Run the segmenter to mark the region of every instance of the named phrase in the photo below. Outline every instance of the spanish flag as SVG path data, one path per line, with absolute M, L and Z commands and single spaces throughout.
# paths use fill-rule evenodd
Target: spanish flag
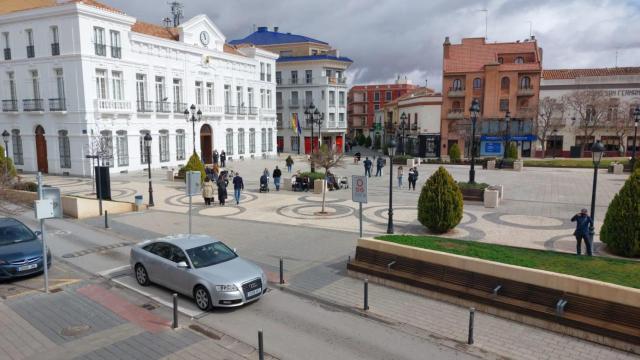
M 298 132 L 298 129 L 297 124 L 298 126 L 297 117 L 297 113 L 292 113 L 291 120 L 291 125 L 292 129 L 296 132 Z
M 299 136 L 302 132 L 302 130 L 301 128 L 299 119 L 297 113 L 295 113 L 295 117 L 297 132 Z

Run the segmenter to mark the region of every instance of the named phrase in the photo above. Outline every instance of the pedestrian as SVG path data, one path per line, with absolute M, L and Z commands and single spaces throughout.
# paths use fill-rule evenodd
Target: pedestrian
M 202 189 L 202 194 L 206 206 L 210 206 L 214 197 L 214 188 L 213 184 L 209 178 L 210 177 L 205 177 L 204 184 L 203 182 Z
M 268 179 L 269 175 L 269 171 L 266 167 L 263 171 L 263 175 L 267 177 Z
M 234 196 L 236 203 L 236 205 L 239 205 L 241 190 L 244 190 L 244 186 L 242 177 L 239 174 L 239 172 L 236 172 L 234 177 L 232 181 L 233 182 L 234 190 Z
M 365 176 L 371 177 L 371 169 L 372 163 L 367 156 L 363 162 L 363 163 L 365 170 Z
M 577 242 L 576 251 L 577 255 L 581 255 L 581 244 L 583 240 L 586 247 L 586 253 L 588 256 L 592 256 L 592 240 L 590 236 L 590 230 L 594 225 L 592 218 L 588 216 L 588 212 L 586 208 L 582 208 L 580 212 L 573 216 L 571 219 L 572 222 L 576 221 L 576 230 L 573 232 Z
M 221 206 L 224 206 L 227 196 L 227 179 L 226 181 L 224 174 L 223 176 L 219 176 L 219 179 L 217 184 L 218 186 L 218 193 L 219 201 Z
M 288 171 L 288 173 L 291 173 L 294 162 L 291 156 L 289 155 L 285 160 Z
M 381 155 L 377 158 L 376 165 L 376 177 L 378 176 L 382 176 L 382 170 L 384 166 L 384 160 Z
M 418 179 L 419 173 L 416 166 L 412 168 L 413 172 L 412 181 L 410 185 L 411 185 L 412 190 L 414 190 L 415 192 L 416 183 Z
M 221 167 L 226 167 L 226 154 L 224 150 L 222 150 L 220 154 L 220 157 Z
M 213 160 L 213 164 L 216 165 L 218 164 L 219 160 L 219 153 L 218 153 L 216 148 L 213 152 L 213 156 L 212 154 Z
M 402 187 L 403 174 L 404 174 L 402 166 L 399 166 L 397 171 L 398 173 L 397 177 L 398 181 L 398 188 L 401 189 Z
M 280 169 L 276 166 L 272 174 L 274 183 L 277 192 L 278 190 L 279 192 L 280 185 L 280 181 L 282 174 Z

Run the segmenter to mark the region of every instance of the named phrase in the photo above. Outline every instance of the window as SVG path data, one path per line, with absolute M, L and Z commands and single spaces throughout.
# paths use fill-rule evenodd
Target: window
M 272 151 L 273 147 L 273 130 L 274 129 L 270 128 L 268 130 L 268 140 L 267 138 L 268 144 L 268 151 Z
M 509 99 L 500 99 L 499 107 L 501 112 L 502 111 L 505 112 L 509 110 Z
M 329 91 L 329 106 L 335 106 L 335 92 L 333 91 Z
M 261 108 L 265 108 L 266 104 L 266 102 L 265 89 L 260 89 L 260 104 Z M 281 103 L 282 105 L 282 102 Z
M 174 111 L 178 112 L 182 112 L 183 108 L 187 106 L 186 105 L 182 106 L 182 80 L 174 77 L 173 82 L 173 91 L 174 107 L 175 107 Z
M 143 110 L 146 104 L 145 105 L 146 97 L 146 75 L 144 74 L 136 74 L 136 95 L 138 106 L 138 110 Z
M 16 129 L 11 130 L 12 138 L 12 150 L 13 160 L 15 165 L 24 165 L 22 139 L 21 140 L 20 130 Z
M 267 82 L 271 82 L 272 79 L 272 75 L 271 64 L 267 63 L 269 64 L 266 64 L 267 71 L 266 76 L 266 80 Z
M 339 113 L 339 125 L 344 126 L 345 116 L 345 114 L 343 113 Z
M 243 88 L 244 87 L 238 86 L 237 85 L 236 90 L 237 100 L 236 105 L 240 107 L 244 107 Z
M 127 132 L 123 130 L 116 131 L 117 162 L 119 167 L 127 166 L 129 165 L 128 148 L 128 141 Z
M 503 57 L 498 57 L 498 62 L 499 64 L 503 64 L 504 60 Z
M 327 78 L 331 78 L 333 77 L 332 70 L 330 69 L 326 69 L 325 71 L 325 75 Z
M 514 62 L 517 64 L 523 64 L 524 62 L 524 58 L 520 56 L 516 57 Z
M 260 62 L 260 80 L 263 81 L 265 80 L 265 64 L 262 62 Z
M 254 90 L 253 88 L 249 88 L 247 89 L 248 97 L 248 106 L 249 108 L 253 108 L 254 104 Z
M 233 129 L 230 129 L 230 128 L 226 130 L 226 154 L 228 155 L 232 155 L 233 153 Z
M 298 72 L 296 71 L 291 71 L 291 84 L 297 84 L 298 82 Z
M 344 107 L 345 105 L 345 92 L 341 91 L 339 93 L 339 106 Z
M 380 108 L 380 104 L 376 104 L 378 103 L 374 104 L 374 110 L 379 110 Z
M 144 143 L 144 138 L 147 133 L 151 133 L 147 130 L 142 130 L 141 129 L 139 138 L 140 152 L 140 163 L 143 164 L 147 164 L 151 161 L 150 154 L 151 156 L 149 148 L 149 153 L 148 155 L 147 150 Z
M 331 127 L 335 126 L 335 113 L 329 113 L 329 123 Z
M 111 51 L 111 57 L 114 58 L 121 58 L 121 49 L 120 32 L 112 30 L 110 31 Z
M 40 94 L 38 71 L 37 70 L 33 70 L 31 71 L 32 83 L 33 99 L 37 100 L 41 99 Z
M 184 160 L 185 158 L 186 151 L 185 150 L 185 131 L 182 129 L 177 129 L 176 132 L 176 160 Z
M 59 130 L 58 133 L 59 150 L 60 160 L 60 168 L 71 168 L 70 146 L 68 134 L 68 130 Z
M 230 95 L 231 97 L 230 90 L 230 85 L 225 85 L 224 88 L 224 99 L 226 111 L 229 111 L 229 109 L 231 106 L 231 102 Z
M 296 91 L 292 91 L 291 94 L 291 106 L 298 106 L 299 104 L 298 92 Z
M 271 90 L 267 90 L 267 100 L 266 104 L 268 109 L 271 109 L 272 107 L 272 94 Z
M 100 149 L 102 154 L 103 164 L 110 167 L 114 167 L 113 154 L 113 141 L 112 132 L 108 130 L 104 130 L 100 132 Z
M 391 101 L 392 99 L 392 91 L 386 91 L 385 94 L 385 101 Z
M 27 38 L 27 48 L 26 46 L 27 52 L 27 58 L 31 58 L 35 57 L 34 38 L 32 29 L 27 29 L 25 31 Z
M 267 151 L 267 143 L 266 136 L 267 138 L 267 133 L 265 128 L 262 128 L 261 131 L 261 150 L 263 153 Z
M 296 136 L 291 136 L 290 138 L 291 148 L 291 152 L 296 153 L 299 151 L 299 138 Z
M 256 129 L 253 128 L 249 129 L 249 152 L 250 154 L 254 154 L 255 152 L 255 130 Z
M 325 91 L 323 90 L 321 90 L 321 100 L 325 100 Z
M 210 82 L 207 82 L 206 85 L 206 97 L 207 105 L 212 106 L 214 105 L 214 84 Z
M 313 92 L 311 91 L 305 91 L 305 106 L 309 106 L 313 101 Z
M 158 107 L 157 111 L 165 110 L 162 108 L 162 104 L 166 102 L 165 97 L 166 99 L 165 88 L 165 78 L 161 76 L 155 76 L 155 85 L 156 99 L 156 103 Z
M 159 133 L 159 158 L 160 162 L 168 162 L 170 158 L 169 141 L 169 134 L 168 130 L 160 130 Z
M 7 60 L 11 60 L 11 52 L 9 38 L 9 33 L 7 32 L 3 32 L 2 34 L 4 49 L 4 59 Z
M 280 85 L 282 82 L 282 78 L 281 73 L 280 71 L 276 71 L 276 84 Z
M 531 84 L 531 80 L 530 77 L 526 76 L 525 76 L 520 79 L 520 88 L 523 89 L 530 89 L 532 88 Z
M 479 78 L 475 78 L 473 81 L 473 89 L 481 89 L 482 85 L 482 80 Z
M 13 102 L 17 101 L 17 95 L 14 72 L 7 72 L 7 74 L 9 81 L 9 92 L 10 98 Z
M 63 69 L 59 68 L 58 69 L 54 69 L 54 73 L 56 81 L 56 87 L 58 99 L 65 99 L 65 91 L 64 82 Z
M 57 26 L 53 26 L 49 29 L 51 30 L 52 41 L 51 46 L 52 56 L 56 56 L 60 54 L 59 41 L 59 33 L 58 28 Z
M 454 91 L 458 91 L 463 90 L 462 82 L 461 79 L 454 79 L 453 81 L 452 90 Z
M 374 94 L 374 102 L 379 102 L 380 100 L 380 93 L 376 91 Z
M 312 82 L 312 70 L 305 70 L 305 83 L 307 84 L 311 84 Z
M 98 69 L 96 69 L 96 98 L 99 99 L 106 99 L 108 98 L 107 91 L 107 79 L 106 70 Z
M 276 104 L 277 108 L 282 108 L 283 106 L 282 92 L 276 92 Z M 263 90 L 261 90 L 261 97 L 262 97 L 261 101 L 261 105 L 263 105 L 262 99 L 263 100 L 264 100 L 263 95 L 264 97 Z
M 595 137 L 593 136 L 576 136 L 575 139 L 575 145 L 578 146 L 584 146 L 585 149 L 590 149 L 595 141 Z
M 123 81 L 122 72 L 118 71 L 112 71 L 112 98 L 115 100 L 123 100 L 124 98 Z
M 507 77 L 503 77 L 501 80 L 501 89 L 503 90 L 507 90 L 508 92 L 510 85 L 510 79 Z
M 94 27 L 94 37 L 95 51 L 95 55 L 100 56 L 106 56 L 105 34 L 105 32 L 104 28 L 98 27 Z
M 245 148 L 244 129 L 240 128 L 237 133 L 238 143 L 238 154 L 244 154 L 245 152 Z
M 202 89 L 203 84 L 202 81 L 196 81 L 195 84 L 195 101 L 197 105 L 202 105 L 203 103 L 203 87 Z

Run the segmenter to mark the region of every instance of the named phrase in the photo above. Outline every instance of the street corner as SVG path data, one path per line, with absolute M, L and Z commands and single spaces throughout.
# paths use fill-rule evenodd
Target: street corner
M 45 292 L 44 283 L 44 273 L 24 277 L 11 280 L 3 280 L 0 284 L 0 299 L 6 300 L 33 293 L 41 292 Z M 49 287 L 49 291 L 53 292 L 58 291 L 66 286 L 77 283 L 89 277 L 90 276 L 75 269 L 70 265 L 64 262 L 54 259 L 48 272 Z

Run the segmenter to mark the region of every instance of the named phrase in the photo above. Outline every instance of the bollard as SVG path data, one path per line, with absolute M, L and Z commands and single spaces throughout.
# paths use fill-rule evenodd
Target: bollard
M 178 295 L 179 294 L 175 293 L 173 295 L 173 316 L 172 329 L 176 329 L 178 326 Z
M 474 308 L 470 308 L 469 310 L 470 314 L 469 321 L 468 340 L 468 344 L 471 345 L 474 343 L 473 335 L 474 327 L 474 316 L 475 310 Z
M 364 279 L 364 305 L 363 309 L 366 311 L 369 310 L 368 301 L 368 279 Z
M 264 355 L 263 336 L 263 332 L 264 331 L 260 330 L 258 332 L 258 350 L 259 360 L 264 360 Z
M 104 221 L 105 223 L 105 229 L 108 229 L 109 228 L 108 221 L 108 214 L 107 210 L 104 211 L 105 217 Z
M 283 258 L 281 257 L 280 256 L 279 263 L 279 282 L 280 284 L 284 284 L 285 283 L 284 280 L 283 261 Z

